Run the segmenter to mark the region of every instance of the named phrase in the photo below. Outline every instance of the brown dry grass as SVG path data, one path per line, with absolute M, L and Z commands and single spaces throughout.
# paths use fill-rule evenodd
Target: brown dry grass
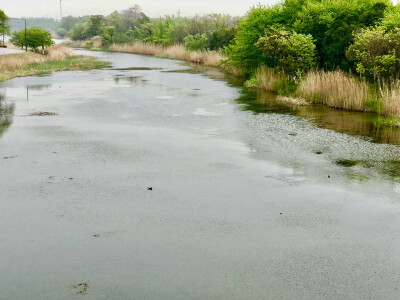
M 189 61 L 199 64 L 203 64 L 211 66 L 219 66 L 222 61 L 227 59 L 223 53 L 216 51 L 187 51 L 183 45 L 174 45 L 166 47 L 159 45 L 152 44 L 140 42 L 136 42 L 129 44 L 123 44 L 119 45 L 115 44 L 109 47 L 109 51 L 114 52 L 133 53 L 135 54 L 150 55 L 166 57 L 174 59 Z
M 277 92 L 277 82 L 281 81 L 282 82 L 286 82 L 286 80 L 285 75 L 277 72 L 274 69 L 263 66 L 262 66 L 257 69 L 255 76 L 259 84 L 259 87 L 265 90 L 270 91 Z
M 400 80 L 395 80 L 395 81 L 389 84 L 386 83 L 382 84 L 381 92 L 383 109 L 382 114 L 387 115 L 396 116 L 400 116 Z
M 48 49 L 48 55 L 43 55 L 31 52 L 17 53 L 18 54 L 0 55 L 0 72 L 7 72 L 19 70 L 30 64 L 37 63 L 41 63 L 47 61 L 56 61 L 63 60 L 68 57 L 73 55 L 73 51 L 67 47 L 61 46 L 55 46 Z
M 322 103 L 331 107 L 353 110 L 363 111 L 367 110 L 366 103 L 370 98 L 369 86 L 367 82 L 353 77 L 342 71 L 333 71 L 329 72 L 313 70 L 309 72 L 301 83 L 296 93 L 299 96 L 313 103 Z

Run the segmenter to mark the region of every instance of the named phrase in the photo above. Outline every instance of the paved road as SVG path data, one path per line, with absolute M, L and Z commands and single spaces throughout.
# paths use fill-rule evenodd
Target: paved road
M 4 48 L 0 48 L 0 55 L 3 55 L 12 54 L 24 52 L 23 50 L 13 49 Z

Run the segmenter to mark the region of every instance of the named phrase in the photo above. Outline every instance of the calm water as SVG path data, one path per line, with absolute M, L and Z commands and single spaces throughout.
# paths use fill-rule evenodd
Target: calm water
M 373 299 L 396 299 L 400 297 L 400 139 L 398 130 L 380 126 L 373 115 L 346 112 L 320 107 L 288 107 L 276 101 L 273 95 L 243 89 L 217 70 L 195 68 L 176 61 L 127 54 L 89 53 L 114 63 L 111 69 L 82 72 L 62 72 L 43 77 L 18 78 L 0 85 L 0 261 L 0 299 L 255 299 Z

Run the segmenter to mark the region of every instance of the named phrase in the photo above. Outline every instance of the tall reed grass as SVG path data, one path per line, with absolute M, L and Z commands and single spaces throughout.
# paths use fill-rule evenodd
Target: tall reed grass
M 305 77 L 296 91 L 296 95 L 304 98 L 312 103 L 321 103 L 336 108 L 363 111 L 369 110 L 368 103 L 374 98 L 372 97 L 369 85 L 365 80 L 359 80 L 358 78 L 352 77 L 341 70 L 328 72 L 317 70 L 311 70 Z
M 400 116 L 400 80 L 394 80 L 390 83 L 383 83 L 380 90 L 381 94 L 382 110 L 382 114 L 386 115 L 395 116 Z
M 0 72 L 7 72 L 19 70 L 23 68 L 28 65 L 35 63 L 40 63 L 48 61 L 58 61 L 66 59 L 68 57 L 73 55 L 73 51 L 67 47 L 61 46 L 54 46 L 48 49 L 48 55 L 44 55 L 36 53 L 30 52 L 19 53 L 15 54 L 3 55 L 0 56 Z
M 164 47 L 164 46 L 147 43 L 139 42 L 135 42 L 128 44 L 114 44 L 110 46 L 109 51 L 113 52 L 134 53 L 134 54 L 149 55 L 167 57 L 173 59 L 183 60 L 188 61 L 199 64 L 203 64 L 211 66 L 219 66 L 222 62 L 228 58 L 222 53 L 218 51 L 187 51 L 183 45 L 175 45 Z

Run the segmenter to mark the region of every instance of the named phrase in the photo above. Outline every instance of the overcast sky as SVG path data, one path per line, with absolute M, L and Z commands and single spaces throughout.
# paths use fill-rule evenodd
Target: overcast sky
M 139 3 L 145 13 L 152 17 L 162 16 L 166 14 L 174 14 L 180 9 L 182 16 L 189 16 L 214 12 L 230 14 L 236 16 L 244 15 L 249 8 L 259 3 L 268 4 L 273 4 L 280 0 L 132 0 L 109 0 L 105 1 L 97 0 L 62 0 L 63 6 L 63 16 L 69 15 L 78 16 L 92 14 L 101 14 L 106 15 L 116 10 L 122 10 Z M 46 17 L 59 18 L 59 0 L 0 0 L 0 8 L 5 11 L 8 16 L 13 17 Z

